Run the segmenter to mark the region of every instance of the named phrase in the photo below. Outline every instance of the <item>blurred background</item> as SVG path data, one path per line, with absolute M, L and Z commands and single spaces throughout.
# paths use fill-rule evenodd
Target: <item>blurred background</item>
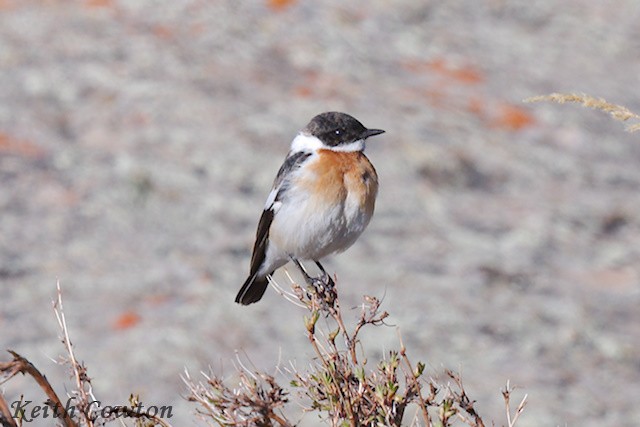
M 342 110 L 387 133 L 369 143 L 367 152 L 382 181 L 376 214 L 366 233 L 347 253 L 326 260 L 328 270 L 336 273 L 347 317 L 356 319 L 363 293 L 380 297 L 393 325 L 400 328 L 412 359 L 425 361 L 435 378 L 446 368 L 460 371 L 468 392 L 485 421 L 505 422 L 501 389 L 508 378 L 530 401 L 518 425 L 636 426 L 640 424 L 640 218 L 640 138 L 603 113 L 572 105 L 522 103 L 527 97 L 554 92 L 584 92 L 640 111 L 640 4 L 637 0 L 591 1 L 580 0 L 294 1 L 0 0 L 0 348 L 16 350 L 45 372 L 60 394 L 74 387 L 66 369 L 51 361 L 64 353 L 51 304 L 58 278 L 63 289 L 67 321 L 77 357 L 86 363 L 97 397 L 106 404 L 124 404 L 133 391 L 145 405 L 174 405 L 174 426 L 196 425 L 193 408 L 181 398 L 186 392 L 179 376 L 186 367 L 194 377 L 209 367 L 233 379 L 235 352 L 249 365 L 275 373 L 275 366 L 293 363 L 304 369 L 311 354 L 303 332 L 302 311 L 270 290 L 259 304 L 244 308 L 232 302 L 246 276 L 257 221 L 276 172 L 296 134 L 317 112 Z M 373 359 L 398 346 L 395 327 L 381 328 L 364 347 Z M 16 400 L 32 381 L 18 377 L 3 386 L 8 401 Z M 318 417 L 307 414 L 302 425 L 316 425 Z M 45 400 L 36 391 L 27 399 Z

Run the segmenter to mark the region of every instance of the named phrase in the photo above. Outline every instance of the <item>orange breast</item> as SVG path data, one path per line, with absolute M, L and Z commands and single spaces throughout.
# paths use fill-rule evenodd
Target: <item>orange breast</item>
M 361 152 L 337 152 L 325 149 L 318 150 L 319 158 L 309 166 L 313 177 L 305 183 L 316 197 L 323 203 L 337 203 L 344 202 L 347 197 L 357 199 L 362 210 L 372 215 L 378 188 L 377 173 L 368 158 Z

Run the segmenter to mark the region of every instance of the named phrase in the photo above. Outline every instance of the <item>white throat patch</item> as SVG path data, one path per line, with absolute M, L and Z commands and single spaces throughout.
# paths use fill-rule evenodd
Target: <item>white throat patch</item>
M 309 135 L 303 133 L 299 133 L 292 142 L 291 147 L 291 151 L 297 152 L 306 151 L 314 151 L 321 148 L 324 148 L 324 144 L 315 136 Z
M 328 146 L 322 143 L 317 137 L 303 133 L 299 133 L 292 142 L 291 147 L 291 151 L 297 152 L 304 151 L 314 151 L 320 149 L 326 149 L 338 152 L 352 152 L 363 151 L 365 148 L 365 140 L 361 139 L 348 144 L 335 146 Z
M 365 148 L 365 140 L 361 139 L 355 141 L 348 144 L 340 145 L 332 147 L 326 147 L 332 151 L 341 152 L 352 152 L 363 151 Z

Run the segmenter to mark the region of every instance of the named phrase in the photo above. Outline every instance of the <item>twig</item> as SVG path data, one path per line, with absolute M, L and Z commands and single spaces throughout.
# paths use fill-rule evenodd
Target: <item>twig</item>
M 520 402 L 512 418 L 511 416 L 510 403 L 510 399 L 511 393 L 513 389 L 510 385 L 509 379 L 507 382 L 505 388 L 502 392 L 504 399 L 508 424 L 508 427 L 514 427 L 519 417 L 524 410 L 527 403 L 528 394 L 526 394 Z
M 18 425 L 14 419 L 12 414 L 8 406 L 6 401 L 0 392 L 0 424 L 4 427 L 18 427 Z
M 186 370 L 182 378 L 189 391 L 188 400 L 198 402 L 204 410 L 199 408 L 198 412 L 201 416 L 211 418 L 217 425 L 234 426 L 242 426 L 257 425 L 272 426 L 274 422 L 283 427 L 292 427 L 285 417 L 276 413 L 276 409 L 287 402 L 286 393 L 276 382 L 273 377 L 258 372 L 248 375 L 244 368 L 237 368 L 239 376 L 239 388 L 233 389 L 225 385 L 223 380 L 214 375 L 201 374 L 207 379 L 206 384 L 193 382 Z
M 80 413 L 82 413 L 88 427 L 93 427 L 95 418 L 91 416 L 91 406 L 89 402 L 90 397 L 92 402 L 97 400 L 93 394 L 90 380 L 86 373 L 86 369 L 78 363 L 75 357 L 72 344 L 69 337 L 63 306 L 62 293 L 59 279 L 56 284 L 57 292 L 57 300 L 53 302 L 54 313 L 62 333 L 61 339 L 66 348 L 69 358 L 69 362 L 75 378 L 77 391 L 80 395 Z M 88 384 L 88 392 L 85 388 L 85 384 Z
M 418 380 L 417 376 L 413 372 L 413 368 L 406 354 L 406 348 L 404 344 L 400 330 L 397 327 L 397 332 L 398 338 L 400 345 L 400 351 L 399 353 L 403 360 L 408 371 L 406 374 L 407 379 L 411 379 L 409 386 L 418 396 L 420 400 L 419 404 L 420 410 L 426 426 L 430 427 L 432 424 L 430 416 L 427 409 L 427 403 L 423 397 L 420 384 L 418 384 Z
M 30 375 L 38 384 L 48 397 L 55 412 L 60 411 L 65 427 L 79 427 L 69 415 L 59 398 L 46 378 L 31 362 L 12 350 L 7 350 L 13 356 L 13 360 L 9 362 L 0 363 L 0 371 L 8 376 L 7 380 L 20 373 Z
M 448 371 L 454 382 L 442 387 L 433 380 L 424 380 L 425 363 L 419 362 L 413 367 L 398 329 L 400 348 L 378 362 L 373 370 L 367 369 L 367 359 L 359 334 L 364 327 L 386 325 L 387 312 L 380 312 L 380 300 L 366 296 L 355 326 L 348 330 L 343 318 L 337 291 L 326 283 L 312 282 L 307 290 L 291 281 L 294 295 L 305 309 L 304 325 L 307 338 L 316 356 L 310 361 L 308 372 L 299 372 L 291 362 L 291 367 L 283 370 L 292 378 L 291 385 L 310 400 L 308 405 L 300 405 L 305 413 L 314 411 L 329 424 L 335 426 L 385 425 L 398 427 L 408 420 L 412 426 L 422 425 L 431 427 L 435 424 L 449 426 L 461 421 L 470 427 L 485 427 L 474 407 L 475 402 L 469 399 L 458 376 Z M 206 383 L 193 383 L 187 373 L 183 378 L 190 392 L 188 399 L 199 403 L 198 413 L 206 417 L 216 425 L 240 426 L 255 425 L 270 425 L 290 426 L 280 407 L 286 403 L 286 393 L 271 376 L 250 370 L 238 359 L 234 364 L 240 379 L 240 386 L 232 390 L 218 374 L 205 375 Z M 406 409 L 414 404 L 420 406 L 409 421 Z M 336 337 L 342 333 L 347 347 L 336 343 Z M 519 408 L 513 418 L 509 417 L 510 427 L 523 409 Z M 280 287 L 273 281 L 272 286 Z M 283 292 L 284 297 L 291 295 Z M 278 366 L 277 372 L 283 372 Z
M 350 336 L 342 318 L 342 317 L 338 300 L 336 297 L 335 305 L 330 310 L 331 315 L 336 321 L 344 337 L 351 358 L 354 365 L 358 365 L 358 361 L 357 359 L 355 333 L 353 337 Z
M 475 409 L 473 405 L 475 401 L 471 401 L 465 391 L 460 375 L 456 374 L 449 370 L 446 371 L 451 380 L 452 378 L 460 391 L 455 393 L 460 408 L 464 410 L 468 414 L 474 418 L 474 425 L 478 427 L 484 427 L 484 423 Z M 472 424 L 469 421 L 468 424 Z
M 306 308 L 302 303 L 300 303 L 298 299 L 294 293 L 285 291 L 271 276 L 267 277 L 269 283 L 274 290 L 279 294 L 284 297 L 287 301 L 301 308 Z M 293 279 L 287 270 L 284 271 L 286 275 L 292 284 L 295 283 Z

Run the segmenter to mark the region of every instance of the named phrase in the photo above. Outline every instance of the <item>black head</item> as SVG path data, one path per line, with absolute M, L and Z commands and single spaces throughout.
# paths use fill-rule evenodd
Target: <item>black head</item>
M 339 112 L 326 112 L 315 116 L 303 130 L 304 133 L 317 137 L 324 144 L 330 147 L 336 147 L 342 145 L 350 144 L 356 141 L 363 140 L 368 138 L 385 132 L 384 130 L 376 129 L 368 129 L 360 122 L 353 117 L 347 114 Z

